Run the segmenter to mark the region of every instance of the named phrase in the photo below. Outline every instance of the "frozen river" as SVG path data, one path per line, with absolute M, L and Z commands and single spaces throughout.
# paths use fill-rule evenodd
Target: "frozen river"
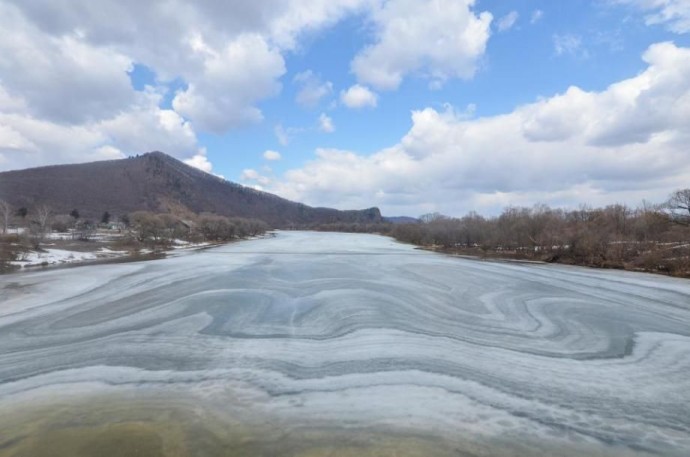
M 642 274 L 548 265 L 473 261 L 424 252 L 380 236 L 284 232 L 274 238 L 243 242 L 183 256 L 148 262 L 49 270 L 0 276 L 0 456 L 340 456 L 383 455 L 398 456 L 690 456 L 690 281 Z

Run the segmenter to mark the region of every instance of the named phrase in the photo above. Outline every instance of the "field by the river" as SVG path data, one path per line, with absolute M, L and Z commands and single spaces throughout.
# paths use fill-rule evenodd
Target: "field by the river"
M 644 274 L 539 264 L 496 263 L 454 258 L 419 250 L 381 236 L 280 231 L 275 238 L 247 241 L 178 257 L 145 262 L 48 270 L 0 276 L 0 457 L 221 456 L 688 456 L 690 450 L 690 281 Z

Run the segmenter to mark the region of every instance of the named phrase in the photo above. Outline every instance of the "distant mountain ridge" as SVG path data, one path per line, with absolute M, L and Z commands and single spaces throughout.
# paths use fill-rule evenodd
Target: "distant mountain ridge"
M 192 167 L 161 152 L 156 151 L 125 159 L 77 164 L 48 166 L 0 173 L 0 199 L 7 201 L 15 208 L 47 204 L 55 214 L 67 214 L 73 209 L 77 209 L 83 217 L 97 218 L 106 211 L 115 216 L 139 210 L 158 212 L 208 212 L 222 215 L 261 219 L 275 227 L 303 226 L 343 222 L 352 223 L 377 223 L 383 220 L 378 208 L 344 211 L 328 208 L 311 207 L 225 180 Z
M 384 220 L 393 224 L 411 224 L 420 223 L 421 221 L 417 218 L 406 216 L 391 216 L 389 217 L 384 217 Z

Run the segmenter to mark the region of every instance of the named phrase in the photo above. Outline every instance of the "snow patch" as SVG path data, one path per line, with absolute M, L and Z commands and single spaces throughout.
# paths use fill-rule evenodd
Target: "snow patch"
M 20 259 L 9 263 L 22 267 L 28 267 L 46 265 L 50 265 L 74 263 L 100 259 L 118 257 L 128 255 L 127 251 L 113 251 L 107 248 L 102 248 L 98 251 L 94 252 L 85 252 L 56 249 L 45 249 L 41 251 L 30 251 L 21 255 Z

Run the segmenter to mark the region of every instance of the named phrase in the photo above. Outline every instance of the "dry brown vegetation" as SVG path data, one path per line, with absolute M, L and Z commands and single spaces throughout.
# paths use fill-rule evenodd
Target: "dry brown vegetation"
M 167 249 L 179 242 L 198 243 L 206 242 L 219 243 L 263 234 L 270 228 L 265 222 L 255 219 L 235 217 L 231 218 L 214 214 L 201 214 L 185 213 L 178 215 L 145 211 L 138 211 L 122 216 L 117 220 L 110 220 L 110 216 L 104 213 L 100 223 L 81 218 L 78 210 L 73 210 L 68 214 L 60 214 L 54 215 L 48 206 L 40 205 L 33 211 L 18 211 L 9 219 L 7 232 L 0 235 L 0 273 L 15 270 L 11 262 L 21 259 L 23 255 L 31 251 L 40 251 L 48 246 L 71 251 L 95 251 L 104 247 L 117 251 L 125 251 L 135 256 L 143 249 L 156 252 Z
M 230 218 L 214 214 L 188 215 L 184 218 L 175 216 L 169 213 L 157 214 L 146 211 L 137 211 L 128 216 L 125 228 L 132 238 L 141 243 L 147 243 L 155 245 L 168 244 L 175 240 L 220 242 L 260 235 L 266 232 L 270 227 L 264 222 L 256 219 L 238 218 Z
M 445 252 L 488 257 L 534 260 L 607 268 L 615 268 L 663 273 L 690 278 L 690 190 L 682 190 L 673 194 L 666 204 L 656 206 L 645 204 L 638 208 L 631 208 L 624 205 L 611 205 L 604 208 L 583 207 L 577 210 L 554 209 L 542 204 L 529 208 L 508 207 L 498 217 L 486 217 L 473 213 L 460 218 L 452 218 L 437 214 L 425 215 L 418 224 L 395 225 L 389 234 L 401 241 Z

